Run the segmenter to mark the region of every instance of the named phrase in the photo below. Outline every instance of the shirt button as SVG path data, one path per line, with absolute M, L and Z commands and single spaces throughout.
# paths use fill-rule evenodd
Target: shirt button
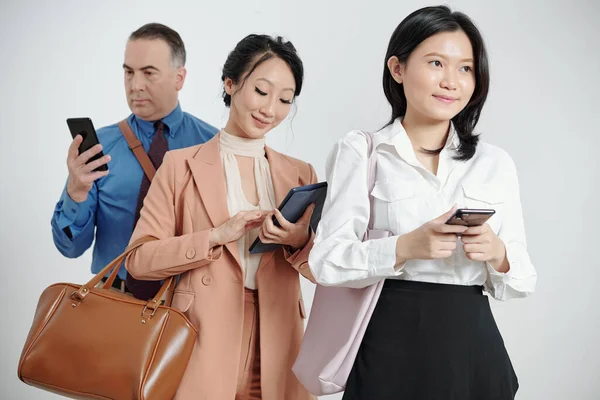
M 196 253 L 194 249 L 192 248 L 191 248 L 187 250 L 186 254 L 186 258 L 191 259 L 193 259 L 194 258 Z
M 206 286 L 208 286 L 212 283 L 213 279 L 211 275 L 204 275 L 202 279 L 202 283 Z

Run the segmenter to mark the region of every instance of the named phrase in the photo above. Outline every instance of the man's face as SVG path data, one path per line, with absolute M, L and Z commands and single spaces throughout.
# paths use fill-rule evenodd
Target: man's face
M 128 104 L 132 112 L 138 117 L 144 120 L 153 121 L 161 119 L 167 115 L 177 106 L 179 90 L 183 87 L 186 71 L 184 67 L 174 65 L 170 47 L 166 42 L 160 39 L 149 40 L 145 39 L 135 39 L 128 42 L 125 50 L 124 71 L 124 82 Z

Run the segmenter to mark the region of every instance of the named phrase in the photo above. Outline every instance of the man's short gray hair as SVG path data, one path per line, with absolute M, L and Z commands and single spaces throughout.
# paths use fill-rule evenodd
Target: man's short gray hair
M 165 25 L 158 23 L 148 23 L 139 28 L 130 35 L 129 40 L 145 39 L 148 40 L 160 39 L 166 42 L 170 48 L 171 52 L 172 65 L 177 68 L 185 66 L 186 60 L 186 52 L 184 43 L 179 34 L 174 30 Z

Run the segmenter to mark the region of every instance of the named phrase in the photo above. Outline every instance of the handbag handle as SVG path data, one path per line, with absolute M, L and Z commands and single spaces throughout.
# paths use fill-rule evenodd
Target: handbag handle
M 109 289 L 116 278 L 121 264 L 129 254 L 142 245 L 146 243 L 158 239 L 151 236 L 147 236 L 139 239 L 127 247 L 124 252 L 117 257 L 99 272 L 89 281 L 83 285 L 76 291 L 72 293 L 71 298 L 76 301 L 75 306 L 85 298 L 89 293 L 91 288 L 95 287 L 108 272 L 112 270 L 110 275 L 102 287 L 104 289 Z M 156 308 L 160 305 L 160 301 L 167 290 L 172 287 L 175 277 L 171 275 L 163 284 L 155 297 L 149 300 L 142 311 L 143 323 L 154 315 Z M 174 289 L 172 290 L 166 305 L 170 307 L 173 296 Z

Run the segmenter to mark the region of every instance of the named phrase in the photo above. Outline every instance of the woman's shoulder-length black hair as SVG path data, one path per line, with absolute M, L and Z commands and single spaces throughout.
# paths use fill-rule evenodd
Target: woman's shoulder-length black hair
M 393 78 L 387 66 L 387 62 L 391 57 L 396 56 L 401 64 L 406 64 L 410 55 L 419 44 L 428 38 L 438 33 L 447 32 L 463 31 L 471 42 L 474 58 L 475 87 L 474 92 L 469 102 L 462 111 L 453 118 L 452 122 L 460 140 L 460 144 L 455 158 L 459 160 L 469 160 L 475 153 L 479 137 L 473 133 L 479 118 L 489 90 L 489 66 L 487 53 L 482 36 L 478 29 L 468 16 L 459 12 L 453 12 L 448 6 L 423 7 L 412 13 L 403 20 L 392 34 L 385 57 L 383 79 L 383 87 L 385 95 L 392 108 L 392 115 L 388 125 L 393 123 L 396 119 L 405 115 L 407 106 L 403 85 L 396 82 Z

